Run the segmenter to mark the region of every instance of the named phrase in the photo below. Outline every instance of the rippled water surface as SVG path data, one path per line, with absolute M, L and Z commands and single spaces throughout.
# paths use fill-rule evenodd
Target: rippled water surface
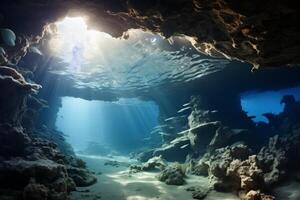
M 187 82 L 202 77 L 206 75 L 223 69 L 229 61 L 223 59 L 211 58 L 197 52 L 187 40 L 182 37 L 178 37 L 171 39 L 165 39 L 160 36 L 138 30 L 130 30 L 128 39 L 113 38 L 105 33 L 94 31 L 86 31 L 86 34 L 79 32 L 78 39 L 71 29 L 60 24 L 58 30 L 59 34 L 50 41 L 55 50 L 56 57 L 58 58 L 52 65 L 52 72 L 74 82 L 76 87 L 89 87 L 95 89 L 101 89 L 105 88 L 126 90 L 138 88 L 141 89 L 168 83 L 181 82 Z

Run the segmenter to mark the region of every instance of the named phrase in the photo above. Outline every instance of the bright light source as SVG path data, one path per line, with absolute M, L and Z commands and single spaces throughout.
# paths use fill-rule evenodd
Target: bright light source
M 55 30 L 51 40 L 49 41 L 49 45 L 52 51 L 66 62 L 70 64 L 70 68 L 75 69 L 75 71 L 80 71 L 82 64 L 89 59 L 95 58 L 99 52 L 101 41 L 112 37 L 110 35 L 105 33 L 93 30 L 89 30 L 86 23 L 85 19 L 82 17 L 66 17 L 64 20 L 54 23 L 55 27 Z

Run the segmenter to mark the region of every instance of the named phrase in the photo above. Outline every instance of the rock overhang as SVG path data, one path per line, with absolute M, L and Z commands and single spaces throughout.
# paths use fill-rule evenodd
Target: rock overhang
M 115 37 L 120 37 L 128 30 L 132 28 L 146 30 L 163 35 L 167 38 L 174 35 L 186 35 L 193 39 L 195 47 L 200 51 L 213 56 L 232 58 L 248 62 L 256 66 L 266 67 L 270 66 L 295 65 L 299 65 L 299 36 L 300 28 L 297 19 L 299 19 L 299 6 L 296 2 L 278 1 L 265 1 L 263 6 L 261 1 L 241 2 L 233 0 L 216 0 L 210 1 L 188 0 L 178 0 L 174 1 L 166 0 L 149 0 L 145 1 L 127 0 L 100 1 L 92 0 L 86 1 L 74 0 L 60 1 L 56 0 L 52 1 L 3 1 L 0 10 L 1 16 L 1 25 L 13 28 L 19 33 L 32 34 L 36 35 L 41 33 L 45 24 L 54 22 L 68 15 L 87 15 L 89 18 L 89 26 L 99 28 Z

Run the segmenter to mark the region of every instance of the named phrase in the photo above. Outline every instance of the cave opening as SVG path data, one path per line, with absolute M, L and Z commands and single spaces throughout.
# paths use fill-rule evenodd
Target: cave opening
M 293 95 L 297 101 L 298 100 L 300 99 L 300 88 L 299 86 L 297 87 L 287 88 L 275 91 L 271 90 L 263 91 L 248 91 L 241 94 L 241 103 L 242 109 L 246 112 L 249 117 L 254 116 L 253 121 L 256 122 L 264 122 L 268 123 L 268 119 L 262 115 L 266 113 L 278 114 L 282 112 L 284 107 L 284 102 L 281 102 L 282 98 L 286 95 Z
M 158 106 L 152 101 L 143 101 L 136 98 L 122 98 L 117 101 L 102 101 L 90 100 L 92 101 L 71 97 L 62 97 L 62 103 L 57 115 L 56 124 L 57 130 L 62 131 L 66 136 L 67 140 L 72 146 L 77 154 L 103 155 L 102 156 L 109 154 L 114 155 L 128 155 L 129 153 L 141 151 L 147 144 L 146 138 L 148 138 L 152 129 L 158 125 L 159 111 Z

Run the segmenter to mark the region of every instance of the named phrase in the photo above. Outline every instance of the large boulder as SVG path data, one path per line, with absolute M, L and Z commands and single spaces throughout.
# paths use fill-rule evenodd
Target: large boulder
M 67 168 L 68 174 L 74 181 L 77 187 L 84 187 L 89 186 L 95 183 L 96 183 L 97 180 L 91 172 L 83 168 L 69 167 Z
M 158 169 L 160 170 L 164 170 L 167 166 L 167 162 L 160 156 L 156 156 L 151 158 L 146 162 L 140 165 L 131 165 L 130 168 L 130 172 L 150 171 Z
M 50 160 L 41 160 L 32 161 L 20 159 L 14 159 L 10 160 L 4 161 L 0 164 L 0 179 L 5 181 L 1 181 L 0 188 L 9 188 L 15 190 L 23 190 L 23 196 L 26 200 L 33 199 L 43 199 L 62 200 L 66 200 L 68 192 L 72 189 L 74 189 L 72 182 L 68 176 L 66 169 L 64 165 L 58 164 Z
M 172 165 L 171 165 L 166 168 L 158 175 L 158 179 L 163 182 L 164 182 L 169 185 L 183 185 L 185 182 L 184 177 L 185 179 L 185 171 L 181 165 L 179 164 L 174 164 Z

